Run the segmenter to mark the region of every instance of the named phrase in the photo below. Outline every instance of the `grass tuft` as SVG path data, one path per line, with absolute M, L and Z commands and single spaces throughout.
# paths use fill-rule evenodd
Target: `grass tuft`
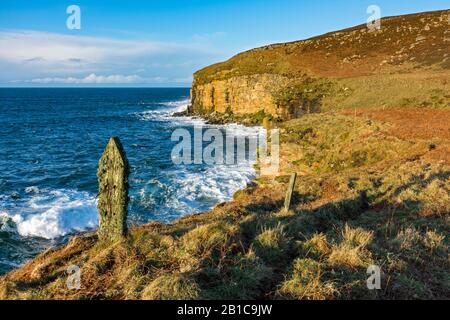
M 311 259 L 296 259 L 293 263 L 293 269 L 290 277 L 283 282 L 277 293 L 277 297 L 284 299 L 311 300 L 318 300 L 333 299 L 336 290 L 331 282 L 322 282 L 321 277 L 322 273 L 321 268 L 321 264 Z
M 180 274 L 175 274 L 171 273 L 173 274 L 162 275 L 158 277 L 149 284 L 145 289 L 142 294 L 142 299 L 147 300 L 194 300 L 199 298 L 199 288 L 195 281 L 188 275 L 179 273 Z

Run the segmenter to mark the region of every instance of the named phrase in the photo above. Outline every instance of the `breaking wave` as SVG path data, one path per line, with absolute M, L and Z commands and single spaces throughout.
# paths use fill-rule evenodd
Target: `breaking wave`
M 82 192 L 71 190 L 41 190 L 35 186 L 26 188 L 26 192 L 31 194 L 28 200 L 11 212 L 4 211 L 0 213 L 0 231 L 9 232 L 16 232 L 20 235 L 26 237 L 38 237 L 46 239 L 54 239 L 71 233 L 85 231 L 89 229 L 95 229 L 98 225 L 98 217 L 95 198 L 86 192 Z

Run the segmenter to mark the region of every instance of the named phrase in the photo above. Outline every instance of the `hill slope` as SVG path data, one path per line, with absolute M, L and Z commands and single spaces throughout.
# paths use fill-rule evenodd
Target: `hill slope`
M 288 118 L 313 110 L 327 110 L 337 108 L 359 107 L 402 106 L 438 106 L 450 105 L 450 85 L 448 80 L 450 76 L 450 37 L 449 20 L 450 10 L 384 18 L 381 22 L 381 29 L 371 31 L 364 25 L 326 34 L 303 41 L 272 45 L 252 50 L 239 54 L 227 61 L 207 67 L 195 73 L 192 91 L 193 113 L 209 113 L 213 112 L 243 114 L 250 114 L 262 111 L 273 116 Z M 308 95 L 302 94 L 305 90 L 313 93 Z

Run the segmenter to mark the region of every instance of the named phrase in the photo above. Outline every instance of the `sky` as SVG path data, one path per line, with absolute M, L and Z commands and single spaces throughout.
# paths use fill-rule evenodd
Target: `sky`
M 157 87 L 190 87 L 193 72 L 210 64 L 225 60 L 242 51 L 267 44 L 305 39 L 313 36 L 363 23 L 372 15 L 366 9 L 371 5 L 379 6 L 383 17 L 388 16 L 450 8 L 450 0 L 290 0 L 183 0 L 108 0 L 0 0 L 0 86 L 134 86 Z M 72 10 L 66 10 L 75 4 L 80 10 L 79 20 Z

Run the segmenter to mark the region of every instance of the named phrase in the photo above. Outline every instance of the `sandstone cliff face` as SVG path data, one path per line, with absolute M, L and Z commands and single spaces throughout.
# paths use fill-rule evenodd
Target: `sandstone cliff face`
M 289 83 L 289 79 L 284 76 L 273 74 L 263 74 L 259 75 L 255 75 L 235 77 L 224 80 L 217 80 L 209 83 L 196 85 L 195 81 L 191 94 L 193 113 L 209 113 L 213 112 L 224 113 L 230 112 L 237 115 L 257 113 L 263 111 L 267 114 L 282 116 L 287 112 L 281 108 L 277 108 L 274 98 L 274 93 L 281 87 Z

